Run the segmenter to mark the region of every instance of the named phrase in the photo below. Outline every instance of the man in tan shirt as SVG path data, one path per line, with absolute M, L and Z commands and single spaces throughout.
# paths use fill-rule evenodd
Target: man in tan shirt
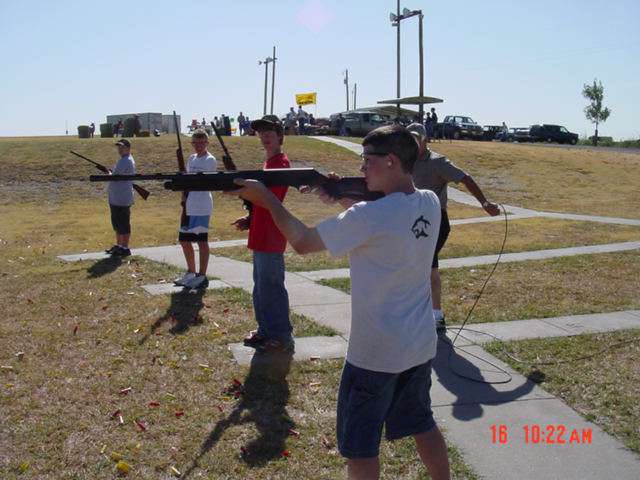
M 424 126 L 418 123 L 413 123 L 407 127 L 418 143 L 419 149 L 419 155 L 412 172 L 413 180 L 416 188 L 430 190 L 437 194 L 440 201 L 441 213 L 441 221 L 440 230 L 432 265 L 431 278 L 433 309 L 438 331 L 442 331 L 446 329 L 441 303 L 441 283 L 438 265 L 438 255 L 445 243 L 450 232 L 450 225 L 447 213 L 447 186 L 449 182 L 463 183 L 469 192 L 474 196 L 489 215 L 496 216 L 500 214 L 500 209 L 497 205 L 488 201 L 480 188 L 471 176 L 456 166 L 445 156 L 435 153 L 427 148 L 427 134 Z

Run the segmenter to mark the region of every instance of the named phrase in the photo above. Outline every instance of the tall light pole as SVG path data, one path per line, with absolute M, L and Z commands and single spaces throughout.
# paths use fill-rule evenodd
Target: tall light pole
M 353 109 L 356 110 L 357 108 L 356 103 L 357 87 L 357 83 L 354 83 L 353 96 Z
M 400 0 L 397 0 L 397 9 L 396 14 L 391 13 L 390 18 L 392 25 L 397 27 L 397 87 L 396 98 L 400 98 L 401 93 L 400 78 L 400 70 L 401 72 L 400 63 L 400 20 L 402 19 L 400 13 Z M 397 116 L 400 117 L 400 103 L 396 104 L 397 108 Z
M 398 45 L 397 52 L 398 57 L 397 62 L 397 76 L 398 80 L 397 91 L 397 98 L 400 98 L 400 39 L 399 34 L 401 21 L 403 20 L 417 15 L 419 18 L 419 70 L 420 74 L 419 85 L 419 96 L 423 98 L 424 92 L 424 73 L 423 50 L 423 15 L 421 10 L 414 10 L 412 11 L 406 8 L 403 9 L 402 14 L 400 14 L 399 0 L 398 0 L 397 7 L 397 14 L 390 13 L 390 19 L 392 23 L 392 26 L 397 26 L 398 30 L 398 37 L 397 41 Z M 421 102 L 419 105 L 419 115 L 421 122 L 424 114 L 424 106 Z M 398 115 L 400 111 L 400 105 L 397 103 Z
M 419 96 L 424 97 L 424 83 L 423 40 L 423 15 L 421 10 L 415 10 L 411 11 L 404 7 L 402 14 L 402 19 L 418 16 L 419 20 Z M 424 104 L 420 103 L 419 106 L 419 116 L 421 123 L 424 115 Z
M 260 60 L 258 61 L 258 65 L 264 64 L 265 66 L 265 70 L 264 93 L 264 98 L 263 115 L 266 115 L 267 109 L 267 95 L 268 73 L 268 64 L 272 62 L 274 62 L 274 58 L 268 57 L 266 57 L 264 61 Z
M 274 101 L 275 78 L 275 74 L 276 54 L 276 48 L 274 45 L 273 50 L 273 54 L 272 61 L 273 59 L 272 70 L 272 80 L 271 93 L 271 97 L 270 114 L 273 115 Z
M 349 86 L 348 69 L 344 71 L 345 76 L 344 80 L 346 95 L 346 111 L 349 111 Z

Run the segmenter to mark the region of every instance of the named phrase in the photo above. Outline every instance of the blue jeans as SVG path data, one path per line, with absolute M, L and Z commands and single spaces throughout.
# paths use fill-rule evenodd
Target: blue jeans
M 253 251 L 253 278 L 254 282 L 253 295 L 253 303 L 255 315 L 258 325 L 258 334 L 266 338 L 279 340 L 285 342 L 292 339 L 292 327 L 289 317 L 289 303 L 288 294 L 284 284 L 285 274 L 284 258 L 282 253 L 270 253 Z

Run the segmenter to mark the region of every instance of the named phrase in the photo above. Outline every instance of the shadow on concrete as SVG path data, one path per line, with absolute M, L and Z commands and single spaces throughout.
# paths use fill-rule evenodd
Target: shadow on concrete
M 87 268 L 88 278 L 98 278 L 113 272 L 122 265 L 123 261 L 122 257 L 116 256 L 112 256 L 95 261 L 94 264 Z
M 453 351 L 450 340 L 439 334 L 437 353 L 432 365 L 440 384 L 456 397 L 452 402 L 452 413 L 455 418 L 466 421 L 481 417 L 483 413 L 482 404 L 497 404 L 515 401 L 531 392 L 535 385 L 530 380 L 509 390 L 510 381 L 510 374 L 493 365 L 477 358 L 486 358 L 487 354 L 479 347 L 457 347 Z M 483 381 L 493 382 L 495 383 L 483 383 Z
M 258 432 L 258 436 L 243 446 L 242 459 L 250 468 L 262 467 L 270 461 L 281 458 L 289 431 L 295 424 L 286 411 L 290 393 L 287 378 L 293 357 L 293 353 L 255 354 L 243 383 L 242 394 L 237 404 L 225 417 L 219 421 L 202 443 L 199 451 L 181 478 L 186 478 L 197 469 L 200 459 L 213 449 L 222 437 L 227 429 L 236 425 L 252 423 Z
M 186 332 L 189 328 L 199 325 L 203 323 L 200 313 L 204 306 L 203 298 L 206 292 L 205 289 L 192 290 L 186 289 L 171 294 L 171 302 L 166 312 L 156 320 L 151 326 L 148 332 L 140 339 L 139 344 L 144 344 L 165 322 L 170 321 L 172 325 L 169 332 L 173 334 L 181 334 Z

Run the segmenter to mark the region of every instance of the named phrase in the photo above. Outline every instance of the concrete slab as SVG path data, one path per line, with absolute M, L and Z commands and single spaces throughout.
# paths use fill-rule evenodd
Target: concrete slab
M 460 449 L 465 460 L 482 478 L 492 479 L 497 478 L 535 480 L 542 478 L 555 479 L 599 479 L 609 478 L 636 479 L 640 473 L 640 458 L 624 448 L 622 444 L 593 424 L 588 422 L 564 403 L 543 390 L 479 347 L 469 347 L 457 350 L 448 362 L 449 348 L 440 341 L 434 365 L 433 385 L 431 392 L 434 413 L 440 425 L 446 429 L 447 437 Z M 554 444 L 525 442 L 524 425 L 540 427 L 545 438 L 547 425 L 566 427 L 565 444 Z M 500 381 L 506 378 L 498 369 L 480 360 L 485 360 L 509 373 L 512 378 L 509 383 L 488 385 L 461 378 L 453 372 L 472 377 Z M 568 443 L 574 429 L 592 429 L 592 443 Z M 492 428 L 506 425 L 508 440 L 503 444 L 492 440 Z M 559 433 L 549 437 L 556 440 Z
M 347 341 L 343 338 L 339 336 L 334 336 L 330 337 L 324 336 L 319 336 L 315 337 L 301 337 L 295 339 L 295 352 L 293 358 L 296 361 L 308 361 L 316 359 L 324 359 L 345 358 L 347 347 Z M 241 365 L 250 365 L 255 354 L 255 350 L 240 343 L 229 344 L 229 349 L 232 353 L 237 363 Z M 256 357 L 262 357 L 259 353 Z
M 585 215 L 565 213 L 549 212 L 540 212 L 540 215 L 549 218 L 556 218 L 568 220 L 588 221 L 592 222 L 621 225 L 640 226 L 640 220 L 635 219 L 590 215 Z
M 303 315 L 322 325 L 332 328 L 342 335 L 346 338 L 349 336 L 351 324 L 351 303 L 343 303 L 341 304 L 319 305 L 297 306 L 292 309 L 297 313 Z
M 148 257 L 151 256 L 156 257 L 160 255 L 167 254 L 181 253 L 182 251 L 180 245 L 168 245 L 170 246 L 144 247 L 132 249 L 132 255 L 136 255 Z M 59 259 L 71 262 L 87 260 L 101 260 L 110 256 L 103 252 L 86 252 L 84 253 L 58 256 Z M 225 248 L 229 247 L 242 246 L 246 245 L 247 239 L 242 239 L 226 240 L 222 241 L 210 242 L 209 244 L 211 248 Z
M 529 320 L 525 320 L 472 324 L 465 326 L 465 329 L 461 331 L 461 337 L 470 342 L 478 344 L 483 344 L 492 341 L 497 337 L 503 341 L 564 336 L 574 335 L 570 331 L 552 323 L 536 319 Z M 447 329 L 454 335 L 458 330 L 459 326 L 453 325 Z M 459 337 L 455 344 L 458 345 Z
M 325 306 L 339 304 L 351 304 L 350 295 L 336 289 L 312 283 L 308 280 L 304 283 L 286 284 L 289 295 L 289 299 L 290 307 L 319 306 Z
M 571 335 L 576 335 L 586 333 L 595 333 L 629 329 L 640 328 L 640 317 L 632 312 L 623 311 L 600 314 L 592 314 L 568 316 L 544 319 L 541 319 L 544 323 L 564 329 Z
M 163 283 L 159 284 L 155 284 L 143 285 L 142 288 L 150 294 L 153 295 L 159 295 L 177 293 L 183 291 L 184 287 L 177 286 L 172 283 Z M 207 290 L 213 290 L 227 288 L 232 288 L 229 284 L 219 280 L 210 280 L 208 285 Z
M 329 269 L 312 271 L 302 272 L 298 272 L 299 275 L 313 281 L 317 281 L 321 280 L 339 278 L 350 278 L 350 272 L 349 268 L 340 268 L 338 269 Z
M 596 425 L 588 422 L 559 399 L 535 399 L 496 404 L 443 406 L 433 407 L 434 413 L 440 425 L 446 429 L 447 437 L 461 452 L 466 463 L 484 479 L 511 479 L 524 480 L 559 479 L 601 480 L 605 479 L 636 480 L 640 477 L 640 461 L 636 455 Z M 562 437 L 566 444 L 532 443 L 530 434 L 529 443 L 525 443 L 524 428 L 527 424 L 530 428 L 537 425 L 541 430 L 546 441 L 546 426 L 553 426 L 555 433 L 548 438 L 558 440 L 560 426 L 567 430 Z M 583 430 L 592 432 L 592 440 L 588 443 L 568 443 L 574 429 L 582 434 Z M 501 425 L 506 426 L 508 436 L 506 443 L 492 442 L 492 429 L 495 424 L 497 429 Z

